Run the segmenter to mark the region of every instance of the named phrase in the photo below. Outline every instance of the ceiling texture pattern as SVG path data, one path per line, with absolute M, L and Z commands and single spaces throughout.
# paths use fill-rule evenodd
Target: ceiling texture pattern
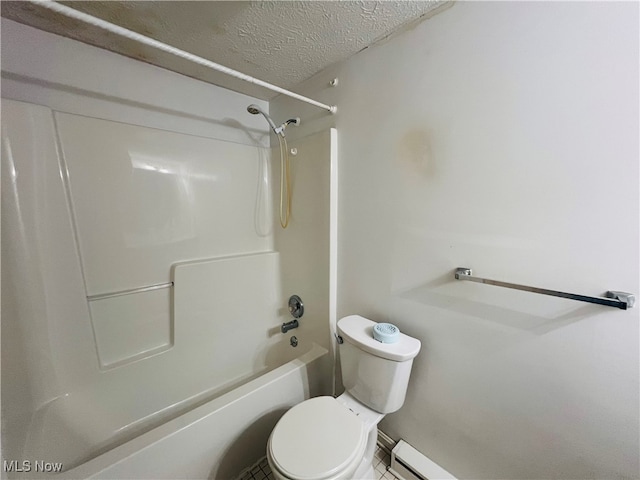
M 61 2 L 73 8 L 244 73 L 289 89 L 328 66 L 352 55 L 399 30 L 434 14 L 449 3 L 435 0 L 413 1 L 81 1 Z M 267 100 L 277 94 L 258 86 L 244 82 L 157 50 L 68 18 L 28 2 L 1 1 L 2 16 L 18 22 L 106 49 L 217 85 Z

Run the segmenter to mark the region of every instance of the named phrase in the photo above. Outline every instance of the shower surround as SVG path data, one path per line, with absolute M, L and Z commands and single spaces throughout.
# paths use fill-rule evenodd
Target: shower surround
M 232 476 L 263 455 L 268 433 L 287 408 L 310 396 L 332 392 L 329 332 L 329 196 L 322 204 L 307 204 L 301 194 L 314 188 L 329 190 L 333 134 L 327 132 L 296 141 L 300 162 L 291 167 L 295 186 L 294 213 L 286 241 L 280 238 L 273 211 L 273 181 L 280 169 L 270 164 L 269 134 L 264 123 L 246 112 L 246 104 L 257 104 L 267 112 L 265 102 L 3 20 L 3 93 L 2 154 L 3 456 L 10 461 L 8 476 L 34 476 L 35 470 L 19 472 L 22 460 L 63 463 L 63 476 L 114 475 L 159 478 L 152 460 L 124 465 L 119 461 L 155 444 L 157 465 L 174 462 L 163 472 Z M 295 349 L 279 328 L 289 318 L 285 301 L 293 293 L 301 295 L 306 306 Z M 190 462 L 175 449 L 173 458 L 162 450 L 180 430 L 180 442 L 197 442 L 203 456 Z M 306 237 L 316 239 L 305 247 L 288 248 L 303 243 Z

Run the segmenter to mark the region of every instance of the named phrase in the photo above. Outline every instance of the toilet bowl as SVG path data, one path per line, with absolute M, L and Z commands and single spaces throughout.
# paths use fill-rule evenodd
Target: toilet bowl
M 332 480 L 353 478 L 364 457 L 369 433 L 366 424 L 355 414 L 332 397 L 323 396 L 310 399 L 295 406 L 284 416 L 273 431 L 268 443 L 267 458 L 276 479 L 289 480 Z
M 273 429 L 267 445 L 267 459 L 276 480 L 311 480 L 374 479 L 373 459 L 377 438 L 377 425 L 384 416 L 399 409 L 404 402 L 412 361 L 420 349 L 420 341 L 401 333 L 398 342 L 384 345 L 373 338 L 372 330 L 376 322 L 354 315 L 341 319 L 338 323 L 338 330 L 344 342 L 340 346 L 343 381 L 346 391 L 337 398 L 326 396 L 312 398 L 295 406 L 285 413 Z

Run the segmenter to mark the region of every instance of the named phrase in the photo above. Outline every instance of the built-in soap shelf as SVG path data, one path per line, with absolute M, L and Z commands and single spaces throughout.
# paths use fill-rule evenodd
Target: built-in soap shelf
M 170 288 L 174 286 L 174 282 L 168 282 L 166 283 L 156 284 L 142 287 L 112 292 L 106 293 L 87 296 L 87 301 L 93 301 L 100 300 L 133 294 L 140 293 L 148 292 L 152 291 L 166 288 Z

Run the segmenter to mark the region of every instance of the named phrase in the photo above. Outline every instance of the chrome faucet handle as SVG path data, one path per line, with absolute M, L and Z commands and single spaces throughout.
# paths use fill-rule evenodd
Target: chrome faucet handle
M 288 305 L 288 309 L 292 316 L 296 319 L 298 319 L 302 317 L 304 313 L 304 305 L 301 298 L 297 295 L 293 295 L 289 298 Z

